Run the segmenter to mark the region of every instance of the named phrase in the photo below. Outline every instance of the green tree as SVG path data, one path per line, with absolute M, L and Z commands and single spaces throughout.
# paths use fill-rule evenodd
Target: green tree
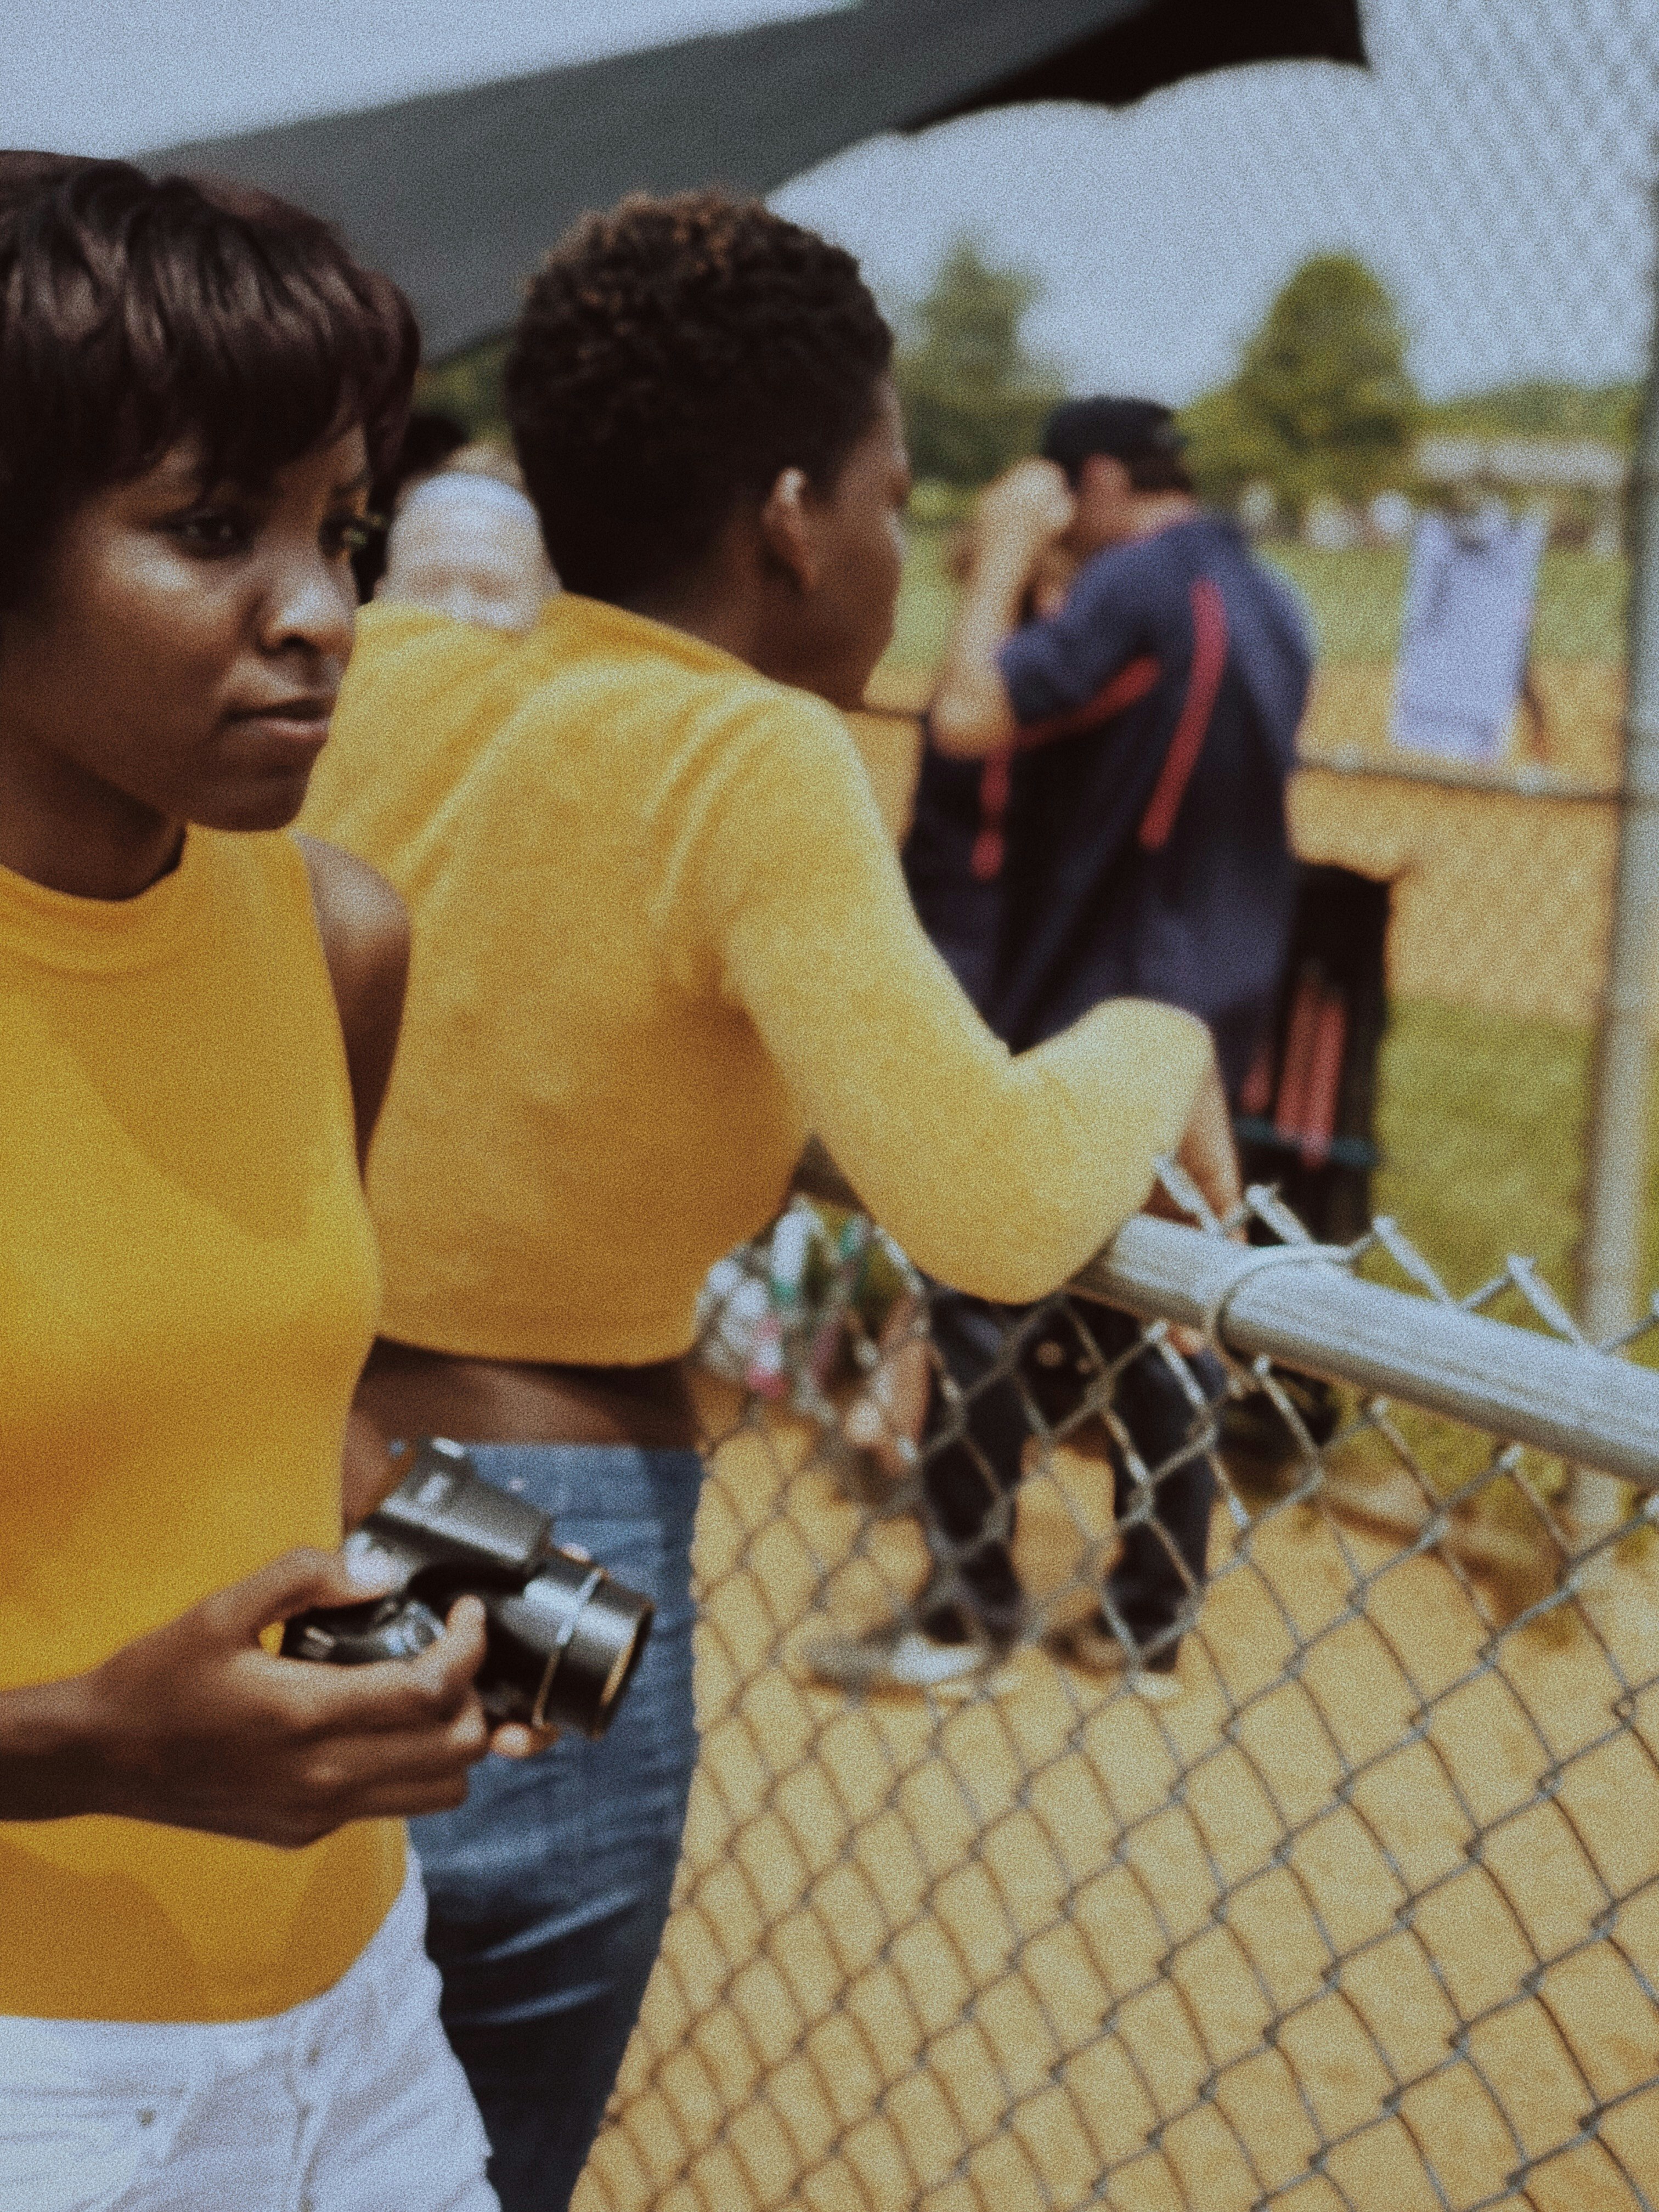
M 949 252 L 917 313 L 915 342 L 901 349 L 895 368 L 916 475 L 967 488 L 986 483 L 1014 460 L 1035 450 L 1043 418 L 1060 396 L 1059 384 L 1025 351 L 1019 331 L 1024 314 L 1040 295 L 1040 285 L 1025 271 L 989 264 L 972 244 L 962 240 Z
M 1276 485 L 1280 457 L 1260 425 L 1250 419 L 1240 404 L 1236 385 L 1228 385 L 1193 402 L 1179 414 L 1179 425 L 1188 441 L 1184 458 L 1201 498 L 1216 506 L 1232 508 L 1247 486 L 1264 481 Z
M 1278 294 L 1261 329 L 1247 345 L 1235 382 L 1188 410 L 1186 418 L 1197 480 L 1210 496 L 1227 496 L 1252 477 L 1266 479 L 1285 503 L 1299 514 L 1320 494 L 1358 503 L 1409 477 L 1411 451 L 1425 411 L 1407 368 L 1405 333 L 1389 290 L 1364 263 L 1347 255 L 1324 255 L 1307 261 Z

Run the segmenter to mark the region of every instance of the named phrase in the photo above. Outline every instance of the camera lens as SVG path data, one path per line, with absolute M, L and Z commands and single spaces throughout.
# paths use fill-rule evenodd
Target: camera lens
M 550 1547 L 534 1577 L 516 1595 L 491 1594 L 485 1599 L 490 1624 L 489 1650 L 477 1683 L 486 1708 L 495 1718 L 523 1720 L 535 1726 L 568 1723 L 595 1740 L 605 1732 L 642 1655 L 654 1610 L 650 1600 L 616 1582 L 599 1565 Z

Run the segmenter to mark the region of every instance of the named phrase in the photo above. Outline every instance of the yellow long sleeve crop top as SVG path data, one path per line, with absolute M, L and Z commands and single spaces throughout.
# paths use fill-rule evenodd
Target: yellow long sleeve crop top
M 0 1689 L 71 1677 L 295 1546 L 338 1544 L 342 1436 L 354 1382 L 373 1335 L 380 1285 L 371 1228 L 358 1179 L 344 1053 L 301 853 L 290 837 L 191 831 L 178 868 L 137 898 L 115 902 L 66 896 L 0 869 L 0 1036 L 9 1075 L 0 1114 Z M 360 1822 L 295 1851 L 111 1816 L 7 1823 L 0 1805 L 0 2014 L 126 2021 L 228 2021 L 280 2012 L 336 1981 L 379 1926 L 403 1876 L 402 1824 Z
M 819 1133 L 870 1207 L 925 1269 L 958 1287 L 1002 1300 L 1043 1296 L 1082 1263 L 1146 1198 L 1155 1154 L 1177 1140 L 1209 1061 L 1208 1036 L 1189 1016 L 1140 1000 L 1109 1003 L 1058 1038 L 1016 1058 L 987 1030 L 921 928 L 842 717 L 697 639 L 607 605 L 563 594 L 520 637 L 394 605 L 368 609 L 306 820 L 387 874 L 411 907 L 415 951 L 403 1040 L 371 1165 L 370 1200 L 382 1241 L 389 1336 L 453 1353 L 522 1360 L 645 1363 L 688 1347 L 696 1291 L 712 1261 L 771 1218 L 807 1129 Z

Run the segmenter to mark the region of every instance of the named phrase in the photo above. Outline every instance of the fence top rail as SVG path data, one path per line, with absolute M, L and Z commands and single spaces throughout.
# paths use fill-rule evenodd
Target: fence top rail
M 1659 1492 L 1659 1375 L 1602 1350 L 1358 1279 L 1343 1263 L 1344 1255 L 1315 1245 L 1245 1246 L 1206 1231 L 1138 1215 L 1074 1280 L 1072 1289 L 1138 1316 L 1206 1329 L 1235 1358 L 1267 1357 L 1286 1366 L 1405 1403 L 1631 1481 L 1649 1492 Z
M 1488 764 L 1438 760 L 1429 755 L 1389 755 L 1349 744 L 1328 750 L 1304 750 L 1298 754 L 1297 767 L 1300 773 L 1327 773 L 1355 780 L 1483 793 L 1530 800 L 1540 799 L 1580 804 L 1614 804 L 1626 795 L 1617 781 L 1597 781 L 1572 776 L 1541 763 Z

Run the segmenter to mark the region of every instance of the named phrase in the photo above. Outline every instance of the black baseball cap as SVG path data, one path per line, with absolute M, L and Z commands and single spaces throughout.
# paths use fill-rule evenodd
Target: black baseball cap
M 1097 453 L 1127 463 L 1151 453 L 1180 454 L 1186 442 L 1176 427 L 1172 410 L 1151 399 L 1100 395 L 1065 401 L 1050 414 L 1042 434 L 1041 453 L 1075 478 L 1085 459 Z

